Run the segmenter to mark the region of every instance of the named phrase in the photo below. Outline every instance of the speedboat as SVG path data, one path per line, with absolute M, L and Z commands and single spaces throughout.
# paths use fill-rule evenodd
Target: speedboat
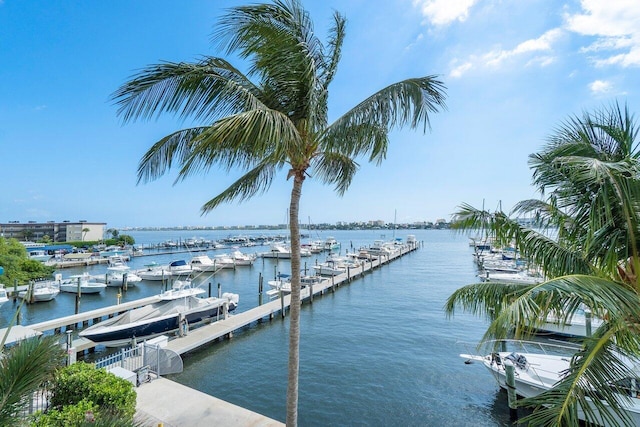
M 218 254 L 213 257 L 212 260 L 214 264 L 215 265 L 222 269 L 234 269 L 235 267 L 235 261 L 233 257 L 232 257 L 228 254 Z
M 144 268 L 136 270 L 135 273 L 137 275 L 144 281 L 163 281 L 169 278 L 171 276 L 168 272 L 168 266 L 163 266 L 155 263 L 151 263 L 144 266 Z
M 532 274 L 526 271 L 522 271 L 517 273 L 495 273 L 487 272 L 484 281 L 491 282 L 500 283 L 523 284 L 536 284 L 544 282 L 544 277 L 536 274 Z
M 282 291 L 285 293 L 291 293 L 291 276 L 288 274 L 281 273 L 276 276 L 276 278 L 267 282 L 271 289 L 277 291 Z M 301 276 L 300 280 L 301 282 L 301 289 L 309 286 L 315 284 L 316 284 L 328 279 L 318 276 Z
M 507 351 L 493 352 L 484 356 L 478 355 L 460 354 L 467 361 L 481 361 L 485 367 L 495 378 L 501 388 L 508 390 L 505 366 L 510 365 L 514 367 L 514 373 L 515 391 L 517 395 L 525 398 L 534 397 L 545 391 L 552 389 L 557 383 L 563 379 L 570 366 L 572 356 L 579 349 L 573 346 L 543 343 L 505 340 L 505 342 L 516 343 L 518 351 Z M 611 386 L 626 393 L 620 395 L 619 406 L 625 410 L 636 425 L 640 425 L 640 367 L 634 366 L 629 360 L 629 366 L 633 366 L 632 370 L 636 373 L 634 378 L 622 378 Z M 602 419 L 589 420 L 598 424 L 611 425 Z M 585 415 L 583 410 L 579 408 L 578 415 L 581 420 L 585 421 Z
M 77 275 L 73 275 L 66 279 L 61 281 L 59 285 L 60 291 L 73 293 L 90 294 L 99 293 L 107 287 L 106 284 L 95 281 L 88 273 Z
M 317 274 L 324 276 L 336 276 L 342 274 L 346 272 L 348 268 L 354 268 L 359 266 L 359 263 L 353 261 L 352 259 L 344 257 L 337 257 L 328 257 L 326 261 L 313 266 L 313 268 Z
M 269 251 L 261 253 L 262 258 L 291 259 L 291 249 L 282 242 L 274 242 L 270 244 Z M 311 256 L 311 250 L 301 247 L 300 253 L 301 257 L 306 257 Z
M 185 278 L 190 276 L 192 272 L 192 266 L 184 260 L 176 260 L 171 262 L 167 268 L 167 271 L 170 276 L 174 278 Z
M 171 290 L 159 295 L 160 301 L 141 307 L 130 310 L 117 316 L 103 321 L 89 327 L 79 333 L 80 336 L 109 347 L 125 345 L 130 343 L 133 338 L 140 339 L 148 339 L 168 332 L 177 331 L 183 322 L 191 326 L 207 321 L 213 321 L 236 309 L 239 299 L 239 294 L 225 293 L 220 297 L 199 298 L 183 283 L 179 288 L 175 287 Z
M 231 257 L 232 257 L 236 266 L 252 266 L 256 258 L 256 254 L 247 254 L 240 251 L 236 249 L 231 253 Z
M 34 302 L 44 302 L 53 300 L 60 292 L 58 284 L 52 281 L 46 281 L 44 282 L 36 282 L 33 286 L 31 292 L 31 296 L 29 289 L 19 292 L 18 295 L 21 298 L 26 299 L 30 299 Z
M 199 255 L 193 257 L 190 262 L 191 268 L 196 271 L 205 272 L 214 272 L 221 268 L 221 265 L 215 263 L 209 256 L 205 255 Z
M 107 286 L 112 287 L 120 287 L 124 286 L 125 280 L 128 286 L 132 286 L 141 281 L 143 279 L 130 269 L 130 267 L 126 265 L 114 265 L 108 267 L 105 278 L 105 282 Z
M 173 283 L 172 288 L 163 292 L 158 296 L 162 300 L 170 300 L 190 296 L 196 296 L 202 294 L 206 292 L 203 288 L 197 287 L 192 286 L 192 282 L 189 280 L 175 280 Z
M 552 315 L 547 316 L 544 323 L 536 328 L 536 334 L 545 333 L 570 337 L 585 337 L 589 335 L 589 329 L 594 330 L 600 327 L 604 322 L 602 318 L 591 316 L 587 316 L 587 308 L 581 305 L 569 318 L 565 320 L 558 316 Z
M 328 251 L 339 250 L 341 246 L 341 244 L 333 237 L 327 237 L 324 243 L 324 250 Z

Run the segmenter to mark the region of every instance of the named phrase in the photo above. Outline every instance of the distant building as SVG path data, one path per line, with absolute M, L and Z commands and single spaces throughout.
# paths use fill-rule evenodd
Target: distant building
M 45 235 L 49 236 L 50 240 L 54 242 L 89 241 L 98 241 L 104 238 L 106 223 L 95 223 L 82 220 L 77 222 L 65 221 L 61 222 L 49 221 L 42 223 L 34 221 L 30 221 L 26 223 L 21 223 L 18 221 L 11 221 L 8 223 L 0 223 L 0 237 L 9 238 L 14 238 L 23 241 L 37 241 L 42 240 Z

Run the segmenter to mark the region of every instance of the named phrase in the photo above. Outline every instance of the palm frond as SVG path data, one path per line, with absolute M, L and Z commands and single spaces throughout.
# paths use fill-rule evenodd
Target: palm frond
M 327 131 L 326 140 L 334 144 L 340 143 L 339 135 L 349 135 L 355 129 L 359 129 L 367 135 L 379 135 L 381 131 L 375 129 L 383 129 L 387 132 L 394 128 L 406 125 L 415 128 L 422 124 L 424 133 L 430 126 L 430 118 L 429 113 L 434 113 L 446 108 L 444 91 L 445 85 L 434 76 L 409 79 L 390 85 L 372 95 L 335 121 Z M 335 150 L 356 156 L 363 155 L 369 155 L 371 161 L 381 162 L 386 154 L 386 148 L 382 149 L 377 145 L 378 137 L 363 141 L 357 148 L 350 147 L 346 144 L 331 146 Z
M 314 172 L 314 176 L 321 180 L 324 184 L 335 184 L 335 190 L 341 197 L 345 193 L 359 167 L 359 165 L 351 158 L 335 152 L 323 152 L 315 156 L 312 162 L 312 168 Z
M 157 142 L 145 153 L 138 166 L 138 183 L 143 182 L 148 182 L 158 178 L 168 171 L 172 166 L 174 162 L 181 164 L 185 162 L 189 157 L 191 152 L 191 142 L 207 129 L 206 127 L 198 127 L 177 131 L 163 138 Z
M 281 164 L 288 159 L 296 159 L 304 157 L 304 145 L 296 128 L 288 117 L 277 111 L 268 109 L 257 109 L 229 116 L 219 120 L 215 123 L 198 134 L 190 143 L 188 153 L 183 160 L 179 178 L 183 179 L 192 174 L 208 171 L 212 166 L 217 165 L 228 171 L 234 168 L 248 169 L 268 158 Z
M 270 186 L 277 169 L 282 166 L 271 159 L 266 159 L 246 173 L 225 190 L 221 193 L 203 205 L 201 210 L 202 214 L 206 214 L 221 204 L 235 200 L 243 201 L 267 190 Z
M 22 410 L 27 398 L 41 386 L 51 376 L 53 372 L 61 363 L 64 353 L 57 344 L 57 337 L 37 337 L 24 340 L 4 352 L 3 357 L 0 358 L 0 425 L 11 425 L 18 413 Z
M 286 112 L 293 121 L 315 119 L 314 112 L 310 108 L 316 104 L 318 82 L 317 77 L 325 63 L 324 50 L 323 46 L 313 31 L 313 24 L 308 13 L 304 10 L 299 2 L 293 1 L 276 1 L 272 4 L 260 4 L 238 7 L 231 10 L 212 37 L 213 42 L 222 47 L 229 53 L 236 53 L 242 58 L 251 59 L 250 76 L 257 75 L 261 83 L 262 91 L 271 102 L 267 107 Z
M 111 97 L 118 107 L 118 114 L 126 122 L 139 118 L 148 119 L 166 112 L 175 113 L 183 118 L 191 117 L 197 120 L 210 121 L 231 114 L 263 106 L 258 97 L 259 91 L 249 79 L 222 58 L 206 57 L 195 63 L 175 63 L 167 62 L 148 66 L 134 75 L 132 79 L 116 90 Z

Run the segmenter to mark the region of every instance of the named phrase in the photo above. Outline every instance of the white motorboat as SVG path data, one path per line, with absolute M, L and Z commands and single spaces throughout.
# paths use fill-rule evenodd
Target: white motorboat
M 155 263 L 151 263 L 144 266 L 144 268 L 136 270 L 135 274 L 139 276 L 142 280 L 147 281 L 164 281 L 171 277 L 168 271 L 168 266 L 164 265 L 159 265 Z
M 104 290 L 107 286 L 105 283 L 100 283 L 94 280 L 87 272 L 83 274 L 69 276 L 69 278 L 62 280 L 59 285 L 60 291 L 64 292 L 86 294 L 92 294 L 99 293 Z
M 103 280 L 106 285 L 110 287 L 123 287 L 126 279 L 127 286 L 133 286 L 142 280 L 142 278 L 132 271 L 130 267 L 126 265 L 114 265 L 107 267 L 107 271 Z M 99 281 L 102 277 L 97 275 L 94 279 Z
M 291 259 L 291 249 L 282 242 L 274 242 L 270 244 L 269 251 L 261 253 L 261 257 L 265 258 L 286 259 Z M 301 257 L 306 257 L 311 256 L 310 250 L 301 247 Z
M 341 244 L 333 237 L 327 237 L 325 241 L 323 246 L 325 251 L 330 251 L 339 250 L 341 246 Z
M 186 278 L 190 276 L 193 270 L 191 265 L 184 260 L 175 260 L 170 263 L 167 268 L 167 272 L 171 277 L 176 278 Z
M 53 300 L 60 292 L 58 284 L 52 281 L 46 281 L 44 282 L 37 282 L 33 284 L 31 291 L 31 296 L 29 289 L 22 291 L 18 292 L 18 296 L 24 299 L 31 300 L 34 302 L 45 302 Z
M 537 333 L 546 333 L 571 337 L 585 337 L 589 335 L 590 331 L 594 331 L 602 325 L 603 319 L 589 315 L 588 317 L 586 307 L 581 307 L 569 318 L 562 325 L 559 317 L 552 315 L 547 316 L 546 320 L 542 325 L 537 328 Z
M 398 252 L 400 250 L 396 246 L 395 242 L 387 242 L 383 240 L 375 240 L 373 244 L 370 247 L 366 249 L 369 255 L 377 259 L 377 257 L 388 257 Z
M 219 268 L 224 269 L 234 269 L 235 267 L 235 261 L 233 257 L 228 254 L 218 254 L 213 257 L 212 260 L 214 264 L 215 265 Z
M 536 274 L 532 274 L 526 271 L 521 271 L 516 273 L 494 273 L 488 272 L 483 276 L 481 276 L 484 281 L 499 283 L 524 284 L 536 284 L 544 282 L 545 278 L 540 275 Z
M 267 282 L 271 289 L 272 290 L 279 291 L 281 290 L 285 293 L 291 293 L 291 276 L 288 274 L 284 274 L 282 273 L 277 275 L 275 279 Z M 304 288 L 314 284 L 322 282 L 324 280 L 329 280 L 319 276 L 301 276 L 301 288 Z
M 158 296 L 162 300 L 170 300 L 185 297 L 192 296 L 196 296 L 205 293 L 206 291 L 200 287 L 196 287 L 192 286 L 192 282 L 189 280 L 175 280 L 172 285 L 172 288 L 163 292 Z
M 501 388 L 507 389 L 505 365 L 509 364 L 514 367 L 514 378 L 516 395 L 523 397 L 533 397 L 543 392 L 551 389 L 563 378 L 570 366 L 572 356 L 579 349 L 575 347 L 537 342 L 507 341 L 518 346 L 519 351 L 506 351 L 494 352 L 483 356 L 477 355 L 462 354 L 459 356 L 469 361 L 481 361 L 485 367 L 495 378 Z M 629 365 L 636 374 L 636 378 L 622 378 L 616 382 L 616 386 L 625 391 L 625 396 L 620 395 L 619 404 L 630 416 L 635 425 L 640 425 L 640 367 L 634 366 L 629 360 Z M 585 413 L 579 408 L 578 415 L 581 420 L 585 421 Z M 597 424 L 610 425 L 601 419 Z
M 106 346 L 117 346 L 129 344 L 133 338 L 140 339 L 148 339 L 186 326 L 190 327 L 208 321 L 214 321 L 219 318 L 223 318 L 226 313 L 234 311 L 239 301 L 239 294 L 225 293 L 220 297 L 199 298 L 191 293 L 183 282 L 180 288 L 175 288 L 160 295 L 161 301 L 130 310 L 115 317 L 103 321 L 89 327 L 79 333 L 80 336 Z
M 311 242 L 301 244 L 301 247 L 305 249 L 310 251 L 313 254 L 317 254 L 321 253 L 324 249 L 324 241 L 320 240 L 315 240 L 313 241 L 309 241 Z
M 325 276 L 336 276 L 344 273 L 350 268 L 354 268 L 360 265 L 358 263 L 353 261 L 353 259 L 345 257 L 337 257 L 328 257 L 326 261 L 313 266 L 313 268 L 318 275 Z
M 4 285 L 0 284 L 0 307 L 9 300 L 8 295 L 6 288 L 4 288 Z
M 221 264 L 216 264 L 209 256 L 205 255 L 200 255 L 193 257 L 190 261 L 191 268 L 196 271 L 205 272 L 214 272 L 222 268 Z
M 231 253 L 231 254 L 236 266 L 252 266 L 256 258 L 256 254 L 248 254 L 244 253 L 237 249 Z

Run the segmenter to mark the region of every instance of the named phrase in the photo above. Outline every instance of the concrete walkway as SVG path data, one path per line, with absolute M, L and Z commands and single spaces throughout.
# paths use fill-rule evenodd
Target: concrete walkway
M 182 427 L 186 426 L 193 427 L 227 426 L 250 427 L 276 427 L 285 426 L 283 423 L 234 405 L 164 378 L 156 378 L 148 383 L 144 383 L 136 388 L 137 396 L 137 403 L 135 420 L 145 426 Z

